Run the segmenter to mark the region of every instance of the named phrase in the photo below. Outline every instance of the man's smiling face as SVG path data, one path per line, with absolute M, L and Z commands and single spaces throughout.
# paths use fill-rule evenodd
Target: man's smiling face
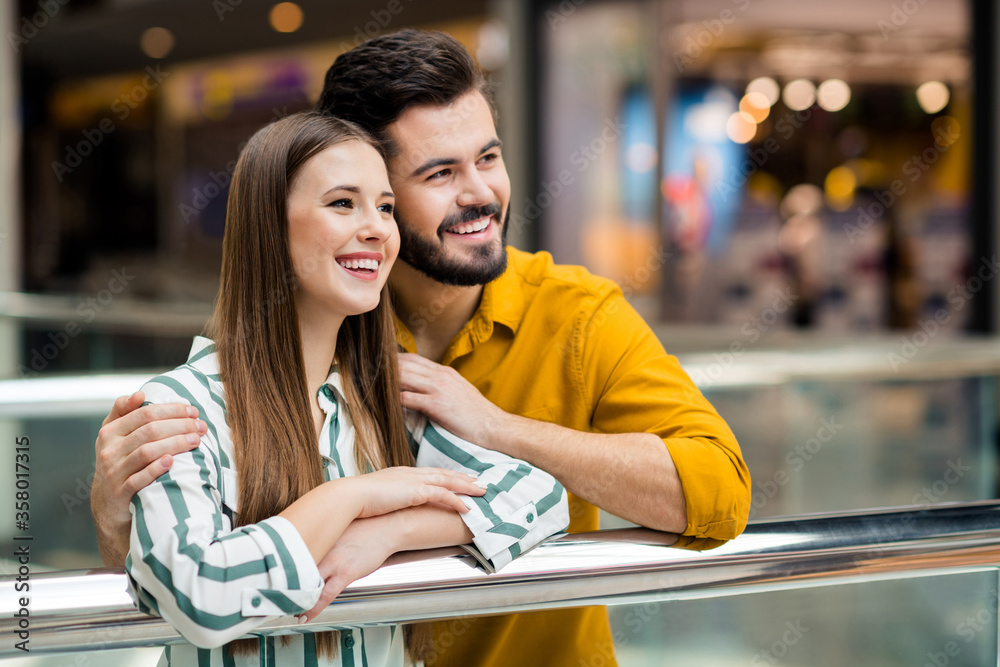
M 506 266 L 506 226 L 510 195 L 510 185 L 489 104 L 479 91 L 470 91 L 447 106 L 426 105 L 411 107 L 387 129 L 397 153 L 389 161 L 390 180 L 397 199 L 396 215 L 401 239 L 400 259 L 438 282 L 464 286 L 485 284 L 502 274 Z

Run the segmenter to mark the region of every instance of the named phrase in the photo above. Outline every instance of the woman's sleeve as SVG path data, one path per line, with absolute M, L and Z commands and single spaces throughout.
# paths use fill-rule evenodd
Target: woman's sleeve
M 408 418 L 408 428 L 417 447 L 416 465 L 446 468 L 478 476 L 478 483 L 486 488 L 486 495 L 479 497 L 461 496 L 470 511 L 460 516 L 473 534 L 474 545 L 496 571 L 518 556 L 547 538 L 566 529 L 569 523 L 568 501 L 565 489 L 552 475 L 521 460 L 481 447 L 463 439 L 421 416 L 410 414 Z
M 175 456 L 171 469 L 137 494 L 132 501 L 133 516 L 129 556 L 125 564 L 142 609 L 155 612 L 169 622 L 187 641 L 201 648 L 216 648 L 249 632 L 272 617 L 299 614 L 315 606 L 324 582 L 308 549 L 295 527 L 283 517 L 273 517 L 252 525 L 232 530 L 233 509 L 224 500 L 222 489 L 227 483 L 235 493 L 236 476 L 220 465 L 220 452 L 211 427 L 195 450 Z M 195 404 L 204 417 L 206 410 L 198 404 L 196 391 L 187 394 L 167 392 L 151 383 L 142 388 L 151 402 L 179 402 Z

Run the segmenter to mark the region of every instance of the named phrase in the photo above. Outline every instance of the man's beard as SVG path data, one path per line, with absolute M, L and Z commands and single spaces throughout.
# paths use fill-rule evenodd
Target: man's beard
M 425 239 L 418 234 L 397 215 L 397 220 L 400 237 L 400 247 L 399 258 L 431 279 L 444 284 L 456 286 L 474 286 L 489 283 L 503 274 L 507 266 L 506 239 L 510 212 L 508 208 L 501 230 L 500 244 L 491 243 L 475 248 L 474 258 L 470 260 L 459 257 L 448 257 L 444 244 L 444 231 L 457 225 L 497 214 L 501 208 L 497 202 L 483 206 L 470 207 L 445 219 L 438 227 L 437 236 L 440 243 Z

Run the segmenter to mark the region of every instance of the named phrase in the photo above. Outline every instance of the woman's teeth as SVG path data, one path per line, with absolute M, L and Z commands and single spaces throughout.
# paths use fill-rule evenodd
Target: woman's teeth
M 373 271 L 377 271 L 379 266 L 379 261 L 372 259 L 352 259 L 348 260 L 338 260 L 338 264 L 347 269 L 364 269 Z
M 490 223 L 490 219 L 488 218 L 476 222 L 460 224 L 447 230 L 452 233 L 465 234 L 479 232 L 487 229 Z

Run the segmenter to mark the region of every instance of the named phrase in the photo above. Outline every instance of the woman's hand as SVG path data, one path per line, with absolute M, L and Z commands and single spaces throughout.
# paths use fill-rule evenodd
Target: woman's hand
M 439 468 L 402 466 L 383 469 L 372 473 L 336 480 L 336 483 L 351 485 L 350 493 L 361 502 L 358 518 L 374 517 L 398 510 L 430 503 L 440 504 L 461 513 L 467 512 L 468 508 L 458 494 L 481 497 L 486 491 L 475 484 L 474 478 L 459 472 Z
M 321 597 L 312 609 L 298 617 L 300 624 L 312 620 L 324 609 L 350 584 L 376 570 L 396 549 L 393 540 L 395 531 L 391 527 L 392 521 L 388 515 L 367 519 L 353 521 L 333 547 L 317 566 L 325 582 Z

